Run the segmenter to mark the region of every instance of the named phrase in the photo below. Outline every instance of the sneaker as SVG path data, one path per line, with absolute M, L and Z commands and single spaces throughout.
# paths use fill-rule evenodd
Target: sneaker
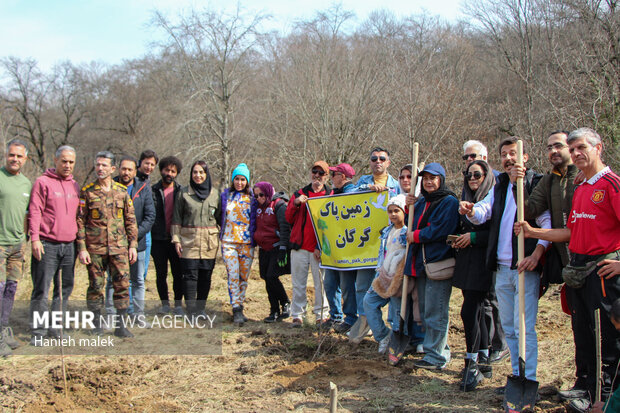
M 367 322 L 366 316 L 359 316 L 357 321 L 351 328 L 348 335 L 351 342 L 355 344 L 359 344 L 368 334 L 370 332 L 370 328 Z
M 379 342 L 378 351 L 379 354 L 385 354 L 388 349 L 390 341 L 390 334 L 389 334 Z
M 348 324 L 343 321 L 344 322 L 335 323 L 332 327 L 333 330 L 337 333 L 341 334 L 345 334 L 350 330 L 352 326 Z
M 279 320 L 282 320 L 290 317 L 290 302 L 288 302 L 282 305 L 282 309 L 279 316 Z
M 329 318 L 325 318 L 323 319 L 317 318 L 316 322 L 316 326 L 318 327 L 321 326 L 325 329 L 329 329 L 334 323 L 334 321 L 333 320 Z
M 474 361 L 470 359 L 465 359 L 465 366 L 461 373 L 462 379 L 459 385 L 459 389 L 462 391 L 467 392 L 474 390 L 477 386 L 483 379 L 483 376 L 478 367 L 478 364 Z
M 116 328 L 114 332 L 114 336 L 121 338 L 130 338 L 134 337 L 133 333 L 131 333 L 121 322 L 121 325 L 117 328 Z
M 16 340 L 13 334 L 12 328 L 7 326 L 3 328 L 1 334 L 2 334 L 2 338 L 7 345 L 12 349 L 14 349 L 18 348 L 21 344 L 18 340 Z
M 441 370 L 445 368 L 445 365 L 439 365 L 431 363 L 423 359 L 419 360 L 415 360 L 413 364 L 415 368 L 421 368 L 429 370 Z
M 506 348 L 502 350 L 493 350 L 489 355 L 489 360 L 490 364 L 497 363 L 504 360 L 510 356 L 510 352 L 508 348 Z
M 163 305 L 158 309 L 157 313 L 162 315 L 169 314 L 171 310 L 170 306 L 168 305 Z
M 179 316 L 183 316 L 185 313 L 182 307 L 181 306 L 177 306 L 172 309 L 172 314 L 175 315 Z
M 12 355 L 12 350 L 9 346 L 0 335 L 0 357 L 7 357 Z
M 591 403 L 589 399 L 587 398 L 580 398 L 578 399 L 572 399 L 569 403 L 567 407 L 567 411 L 571 412 L 580 413 L 584 413 L 589 412 L 591 407 Z
M 587 390 L 586 390 L 575 386 L 568 390 L 558 391 L 558 394 L 561 400 L 568 401 L 574 399 L 586 399 L 590 396 Z
M 273 323 L 279 320 L 280 319 L 280 315 L 279 311 L 274 311 L 270 313 L 270 315 L 262 320 L 266 323 Z
M 299 328 L 303 326 L 303 320 L 300 318 L 295 317 L 295 318 L 292 319 L 291 326 L 293 328 Z

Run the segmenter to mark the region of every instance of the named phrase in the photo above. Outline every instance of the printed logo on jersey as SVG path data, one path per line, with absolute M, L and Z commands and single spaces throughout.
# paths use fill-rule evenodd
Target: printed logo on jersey
M 601 190 L 595 190 L 592 195 L 591 199 L 593 203 L 597 204 L 603 201 L 605 196 L 605 190 Z
M 573 210 L 571 223 L 575 223 L 577 219 L 588 219 L 595 220 L 596 218 L 596 214 L 589 214 L 584 212 L 578 213 L 577 211 Z

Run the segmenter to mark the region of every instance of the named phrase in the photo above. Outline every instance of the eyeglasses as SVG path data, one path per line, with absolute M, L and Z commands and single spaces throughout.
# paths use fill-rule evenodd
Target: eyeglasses
M 255 194 L 256 199 L 257 198 L 261 197 L 265 197 L 265 194 L 263 193 L 257 193 L 259 194 Z
M 344 175 L 342 172 L 335 171 L 331 171 L 330 174 L 332 178 L 336 176 L 341 174 Z
M 378 156 L 374 155 L 370 157 L 370 161 L 373 162 L 377 162 L 377 160 L 380 160 L 381 162 L 385 162 L 388 158 L 384 156 Z
M 326 172 L 322 170 L 318 169 L 312 169 L 311 173 L 314 175 L 317 175 L 322 176 L 326 175 Z
M 478 171 L 473 172 L 467 172 L 463 171 L 463 173 L 464 177 L 468 180 L 472 180 L 472 176 L 473 178 L 473 179 L 477 180 L 485 176 L 484 174 Z
M 557 142 L 555 143 L 546 147 L 547 152 L 550 152 L 555 149 L 556 150 L 560 150 L 568 146 L 569 145 L 564 144 L 560 142 Z
M 471 154 L 466 154 L 462 156 L 463 161 L 464 160 L 467 160 L 468 158 L 472 159 L 472 160 L 477 158 L 478 154 L 474 153 L 469 153 Z
M 399 179 L 411 179 L 412 177 L 412 175 L 401 175 L 400 174 Z

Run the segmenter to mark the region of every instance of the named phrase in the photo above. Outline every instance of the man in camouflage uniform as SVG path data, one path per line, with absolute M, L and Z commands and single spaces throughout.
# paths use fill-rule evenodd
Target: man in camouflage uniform
M 95 328 L 93 333 L 99 335 L 103 333 L 100 316 L 104 304 L 103 293 L 106 277 L 106 270 L 109 270 L 113 283 L 114 292 L 113 297 L 115 307 L 119 316 L 125 320 L 129 303 L 129 265 L 134 263 L 137 258 L 138 232 L 133 205 L 124 185 L 113 181 L 111 176 L 115 169 L 113 154 L 107 150 L 96 154 L 95 165 L 96 181 L 82 188 L 80 195 L 80 204 L 77 221 L 78 225 L 77 243 L 79 252 L 78 257 L 81 263 L 87 265 L 89 277 L 89 286 L 87 292 L 87 306 L 95 315 Z M 123 322 L 118 322 L 114 334 L 119 337 L 133 337 L 132 333 L 126 329 Z

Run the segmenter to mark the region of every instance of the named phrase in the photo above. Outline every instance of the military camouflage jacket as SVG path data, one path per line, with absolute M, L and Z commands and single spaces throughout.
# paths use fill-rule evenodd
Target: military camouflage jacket
M 82 188 L 80 195 L 77 223 L 78 227 L 77 242 L 79 251 L 87 250 L 91 253 L 101 255 L 111 255 L 126 254 L 129 248 L 137 248 L 138 242 L 138 230 L 132 201 L 128 195 L 125 186 L 113 181 L 111 190 L 105 193 L 98 183 L 94 182 Z

